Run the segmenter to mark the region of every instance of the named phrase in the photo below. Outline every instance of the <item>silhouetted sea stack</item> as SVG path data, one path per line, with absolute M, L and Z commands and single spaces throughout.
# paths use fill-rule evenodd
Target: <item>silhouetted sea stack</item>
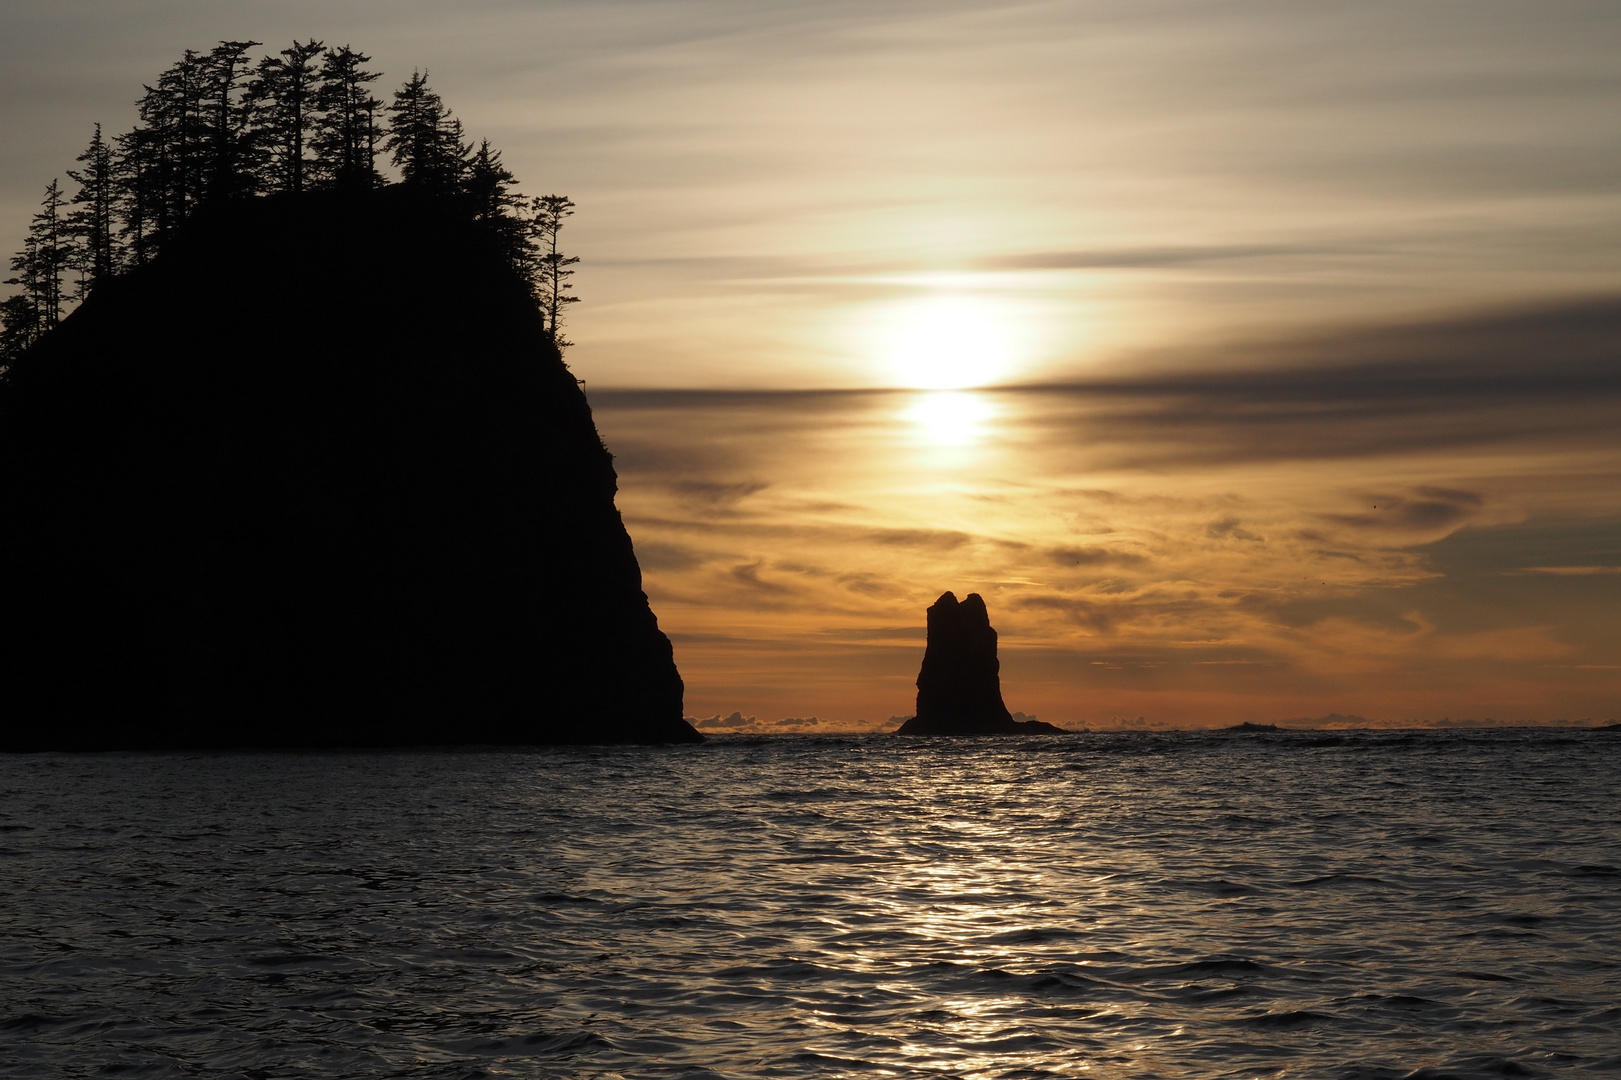
M 978 735 L 1060 733 L 1064 730 L 1038 720 L 1015 721 L 1003 701 L 1000 688 L 996 630 L 990 625 L 986 606 L 979 594 L 970 594 L 961 602 L 948 590 L 927 611 L 927 644 L 919 676 L 916 714 L 898 729 L 898 735 Z
M 701 741 L 682 717 L 682 680 L 641 587 L 640 570 L 614 502 L 617 479 L 582 392 L 546 335 L 525 284 L 481 227 L 434 200 L 396 189 L 240 200 L 197 212 L 154 263 L 104 284 L 66 321 L 20 358 L 0 392 L 0 505 L 5 511 L 5 558 L 0 563 L 0 746 L 9 749 Z

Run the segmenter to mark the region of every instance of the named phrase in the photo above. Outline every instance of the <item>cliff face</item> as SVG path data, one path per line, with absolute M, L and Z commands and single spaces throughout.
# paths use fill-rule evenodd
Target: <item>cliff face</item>
M 158 261 L 108 284 L 19 361 L 0 393 L 0 505 L 6 525 L 0 580 L 0 745 L 7 748 L 693 741 L 702 738 L 682 720 L 682 687 L 670 647 L 647 604 L 631 543 L 613 503 L 617 480 L 582 393 L 546 337 L 524 287 L 479 229 L 402 189 L 252 201 L 200 213 Z
M 939 735 L 1027 734 L 1063 730 L 1041 721 L 1014 721 L 1001 696 L 996 630 L 990 625 L 986 604 L 978 594 L 970 594 L 961 602 L 948 590 L 927 611 L 927 644 L 918 679 L 916 714 L 898 729 L 898 734 Z

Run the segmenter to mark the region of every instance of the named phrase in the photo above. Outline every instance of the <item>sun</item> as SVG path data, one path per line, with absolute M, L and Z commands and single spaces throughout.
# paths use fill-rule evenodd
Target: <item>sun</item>
M 972 296 L 938 295 L 898 303 L 887 314 L 879 334 L 880 361 L 899 385 L 915 389 L 942 390 L 962 389 L 988 385 L 1007 375 L 1012 364 L 1010 344 L 1011 330 L 1006 313 L 992 301 Z

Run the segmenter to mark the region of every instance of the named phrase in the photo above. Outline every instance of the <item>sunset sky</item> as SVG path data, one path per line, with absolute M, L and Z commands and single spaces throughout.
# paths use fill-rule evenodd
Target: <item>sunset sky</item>
M 1621 22 L 1603 3 L 775 3 L 764 0 L 533 2 L 58 2 L 0 6 L 0 244 L 15 250 L 43 185 L 72 165 L 95 123 L 128 129 L 138 91 L 188 46 L 312 37 L 369 51 L 388 89 L 421 66 L 475 137 L 491 138 L 530 193 L 566 192 L 580 207 L 563 235 L 581 261 L 570 354 L 621 472 L 620 504 L 687 685 L 687 715 L 759 730 L 871 729 L 911 712 L 925 609 L 943 590 L 983 593 L 1001 637 L 1007 705 L 1064 726 L 1191 726 L 1352 714 L 1380 724 L 1599 722 L 1621 717 Z

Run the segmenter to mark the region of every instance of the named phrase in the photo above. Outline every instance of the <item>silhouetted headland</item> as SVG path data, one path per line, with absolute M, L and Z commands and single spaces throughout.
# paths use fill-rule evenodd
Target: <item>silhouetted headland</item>
M 1243 722 L 1237 725 L 1230 726 L 1222 730 L 1233 732 L 1276 732 L 1281 730 L 1276 723 L 1265 723 Z
M 614 505 L 617 478 L 580 387 L 563 363 L 529 288 L 493 235 L 447 203 L 405 186 L 218 201 L 197 211 L 151 261 L 98 286 L 78 310 L 16 359 L 0 394 L 0 507 L 4 507 L 6 557 L 0 565 L 0 745 L 8 749 L 701 741 L 682 717 L 682 681 L 643 590 L 633 547 Z
M 927 611 L 927 644 L 919 676 L 916 714 L 898 729 L 898 735 L 978 735 L 1064 733 L 1062 728 L 1037 720 L 1015 721 L 1001 698 L 996 630 L 990 625 L 986 605 L 979 594 L 970 594 L 961 602 L 948 590 Z

